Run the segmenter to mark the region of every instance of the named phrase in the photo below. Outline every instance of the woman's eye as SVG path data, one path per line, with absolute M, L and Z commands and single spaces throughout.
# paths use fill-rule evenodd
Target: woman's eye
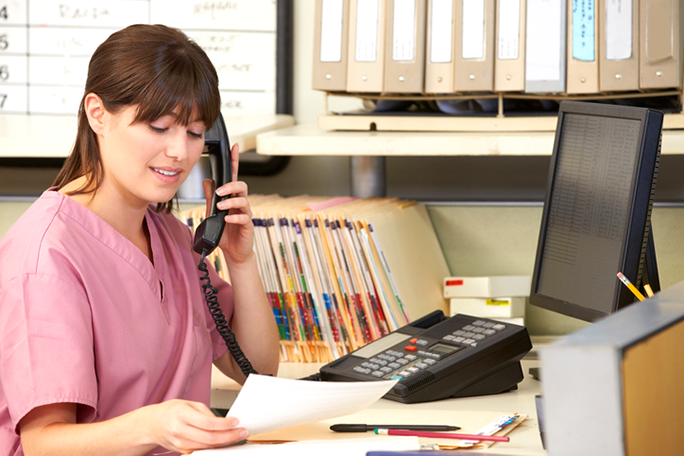
M 192 136 L 190 137 L 201 139 L 203 135 L 203 133 L 198 133 L 190 131 L 188 131 L 188 135 Z
M 156 127 L 152 125 L 149 126 L 151 130 L 157 133 L 162 133 L 166 131 L 168 129 L 164 128 Z

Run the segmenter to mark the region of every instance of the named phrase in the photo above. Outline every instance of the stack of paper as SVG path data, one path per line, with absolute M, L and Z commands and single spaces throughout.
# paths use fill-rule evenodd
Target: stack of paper
M 292 362 L 329 362 L 397 329 L 435 309 L 446 310 L 446 304 L 441 292 L 441 282 L 448 268 L 425 207 L 414 202 L 390 198 L 335 198 L 302 196 L 285 198 L 275 195 L 250 197 L 255 233 L 255 247 L 260 274 L 277 322 L 281 339 L 281 360 Z M 224 261 L 219 251 L 213 261 L 221 275 L 227 275 Z M 200 219 L 189 212 L 181 215 L 193 228 Z

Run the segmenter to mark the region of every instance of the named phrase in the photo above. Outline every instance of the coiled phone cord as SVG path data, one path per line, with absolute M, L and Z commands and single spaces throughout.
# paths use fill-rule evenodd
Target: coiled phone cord
M 217 296 L 218 290 L 211 284 L 208 269 L 205 260 L 207 254 L 207 250 L 203 249 L 198 269 L 205 274 L 199 278 L 203 281 L 202 287 L 206 303 L 219 333 L 224 340 L 230 353 L 246 378 L 250 374 L 258 374 L 242 351 L 237 341 L 234 333 L 229 326 L 225 317 L 219 305 Z

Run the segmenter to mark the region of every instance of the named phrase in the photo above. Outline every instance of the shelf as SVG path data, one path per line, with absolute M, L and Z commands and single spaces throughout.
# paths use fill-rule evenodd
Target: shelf
M 484 129 L 483 119 L 453 119 L 463 121 L 463 131 L 338 131 L 321 129 L 312 124 L 301 124 L 257 135 L 257 153 L 265 155 L 370 156 L 539 156 L 552 154 L 556 117 L 539 118 L 514 118 L 492 119 L 488 125 L 499 130 Z M 662 154 L 684 154 L 684 117 L 680 114 L 666 115 L 662 149 Z M 527 125 L 527 131 L 515 130 L 522 122 Z
M 61 115 L 45 115 L 5 114 L 0 116 L 0 158 L 64 158 L 70 153 L 76 136 L 77 124 L 77 116 Z M 239 143 L 241 151 L 256 149 L 256 138 L 258 134 L 277 129 L 294 125 L 293 115 L 275 114 L 274 115 L 234 116 L 224 116 L 225 121 L 231 143 Z
M 472 116 L 426 115 L 387 115 L 359 114 L 352 113 L 348 114 L 328 114 L 319 116 L 318 127 L 324 130 L 349 131 L 370 131 L 425 132 L 550 132 L 555 132 L 557 120 L 557 115 L 521 116 L 498 117 Z M 665 130 L 684 129 L 684 113 L 666 114 L 663 127 Z

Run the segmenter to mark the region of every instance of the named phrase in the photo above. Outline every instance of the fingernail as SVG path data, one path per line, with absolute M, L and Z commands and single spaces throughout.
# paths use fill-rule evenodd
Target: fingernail
M 249 434 L 250 433 L 246 430 L 241 430 L 239 434 L 239 438 L 244 439 L 248 438 Z
M 216 194 L 220 196 L 224 196 L 226 192 L 224 191 L 226 190 L 221 187 L 220 186 L 217 190 L 216 188 Z

